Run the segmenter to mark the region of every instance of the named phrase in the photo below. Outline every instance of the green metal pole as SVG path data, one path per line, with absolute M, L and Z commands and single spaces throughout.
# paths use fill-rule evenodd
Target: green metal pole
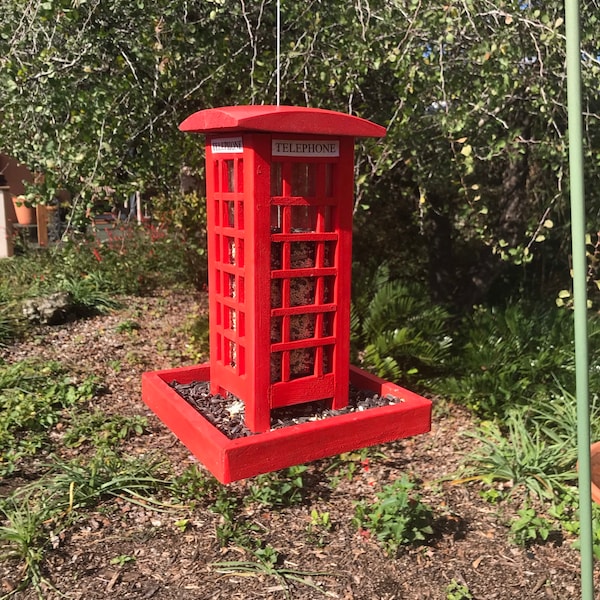
M 581 571 L 581 600 L 594 600 L 591 480 L 588 335 L 587 326 L 587 268 L 585 238 L 586 231 L 585 212 L 584 171 L 581 87 L 581 62 L 579 0 L 565 0 L 568 110 L 569 155 L 572 239 L 575 340 L 576 381 L 580 511 Z

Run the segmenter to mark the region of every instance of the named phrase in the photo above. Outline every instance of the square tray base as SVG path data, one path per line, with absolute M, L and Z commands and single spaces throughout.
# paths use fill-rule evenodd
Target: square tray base
M 223 484 L 338 454 L 427 432 L 431 429 L 431 401 L 355 367 L 350 366 L 350 381 L 358 389 L 371 391 L 382 396 L 391 395 L 403 401 L 392 405 L 368 409 L 290 426 L 232 440 L 224 435 L 170 386 L 169 382 L 189 383 L 196 381 L 210 381 L 210 364 L 143 373 L 142 378 L 142 398 L 145 403 L 191 452 Z

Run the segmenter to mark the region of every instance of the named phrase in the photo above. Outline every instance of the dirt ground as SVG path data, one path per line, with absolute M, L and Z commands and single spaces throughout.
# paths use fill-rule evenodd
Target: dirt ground
M 350 478 L 342 477 L 336 486 L 331 485 L 333 458 L 312 463 L 306 473 L 306 495 L 303 504 L 278 510 L 245 510 L 262 538 L 281 553 L 283 568 L 302 570 L 304 582 L 291 583 L 289 590 L 276 576 L 253 573 L 220 574 L 214 562 L 251 560 L 242 547 L 220 547 L 214 531 L 220 517 L 206 508 L 181 507 L 161 512 L 121 500 L 110 501 L 71 526 L 54 544 L 45 563 L 45 573 L 57 589 L 68 598 L 89 600 L 102 598 L 174 600 L 294 599 L 335 598 L 343 600 L 506 599 L 579 599 L 579 555 L 572 547 L 573 539 L 554 538 L 545 544 L 523 548 L 509 542 L 506 507 L 482 500 L 479 483 L 455 484 L 452 478 L 474 441 L 464 434 L 474 426 L 470 415 L 461 408 L 436 400 L 432 433 L 376 447 Z M 34 357 L 57 360 L 78 376 L 96 373 L 105 389 L 91 405 L 111 413 L 145 415 L 149 420 L 149 432 L 128 441 L 127 453 L 133 456 L 156 454 L 166 457 L 180 472 L 195 459 L 141 402 L 141 372 L 191 363 L 184 324 L 206 309 L 206 296 L 165 292 L 150 298 L 129 298 L 121 311 L 56 327 L 39 327 L 30 338 L 2 351 L 0 357 L 11 362 Z M 425 546 L 401 549 L 397 557 L 388 558 L 374 538 L 353 526 L 354 501 L 375 498 L 375 493 L 405 473 L 417 479 L 422 500 L 433 507 L 436 517 L 434 539 Z M 0 567 L 1 593 L 7 593 L 16 582 L 18 566 L 6 560 Z M 311 510 L 330 513 L 331 529 L 316 536 L 310 534 Z M 472 595 L 452 595 L 448 585 L 454 580 Z M 139 324 L 139 329 L 119 332 L 119 324 L 129 320 Z M 37 597 L 31 589 L 13 596 L 24 599 Z M 237 482 L 230 487 L 243 494 L 248 482 Z M 175 524 L 183 519 L 189 520 L 184 532 Z M 131 558 L 121 565 L 113 559 L 121 555 Z M 48 591 L 46 598 L 60 598 L 59 593 Z

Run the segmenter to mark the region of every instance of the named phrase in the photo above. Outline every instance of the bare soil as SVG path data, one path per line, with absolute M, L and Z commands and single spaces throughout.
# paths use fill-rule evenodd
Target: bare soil
M 351 476 L 335 458 L 309 464 L 305 497 L 300 505 L 276 510 L 248 507 L 244 515 L 256 525 L 257 535 L 280 552 L 284 568 L 300 570 L 319 590 L 297 581 L 288 590 L 276 576 L 260 574 L 222 574 L 213 565 L 219 561 L 253 560 L 244 548 L 219 546 L 214 529 L 221 518 L 204 506 L 183 506 L 162 512 L 122 500 L 109 500 L 68 528 L 48 551 L 44 574 L 67 598 L 92 600 L 104 598 L 174 600 L 294 599 L 335 598 L 346 600 L 381 600 L 466 599 L 470 596 L 450 596 L 447 587 L 453 580 L 466 587 L 474 599 L 575 599 L 580 597 L 579 554 L 571 547 L 575 539 L 552 535 L 549 542 L 525 548 L 510 543 L 507 524 L 514 515 L 509 504 L 492 505 L 481 498 L 479 482 L 456 484 L 453 477 L 475 442 L 465 434 L 475 426 L 468 411 L 436 398 L 432 433 L 373 448 Z M 206 296 L 163 291 L 152 298 L 127 298 L 123 309 L 107 315 L 53 327 L 38 327 L 28 339 L 2 351 L 0 357 L 11 362 L 29 358 L 58 360 L 77 377 L 96 374 L 105 388 L 89 408 L 114 413 L 149 417 L 148 432 L 126 442 L 126 452 L 132 456 L 158 455 L 166 458 L 178 473 L 196 460 L 141 402 L 141 372 L 192 363 L 184 323 L 206 309 Z M 351 524 L 356 500 L 373 500 L 380 489 L 406 473 L 417 480 L 422 500 L 435 509 L 435 537 L 425 546 L 402 548 L 396 557 L 388 557 L 374 538 Z M 18 580 L 20 565 L 6 559 L 0 565 L 1 594 L 11 592 Z M 315 534 L 310 527 L 312 510 L 330 514 L 332 529 Z M 33 589 L 12 596 L 21 599 L 37 598 Z M 118 325 L 133 320 L 140 328 L 123 331 Z M 242 495 L 249 482 L 229 486 Z M 184 532 L 175 524 L 183 518 L 189 521 Z M 132 559 L 120 565 L 113 559 L 127 556 Z M 49 589 L 45 598 L 64 597 Z M 336 486 L 331 481 L 336 474 L 340 476 Z

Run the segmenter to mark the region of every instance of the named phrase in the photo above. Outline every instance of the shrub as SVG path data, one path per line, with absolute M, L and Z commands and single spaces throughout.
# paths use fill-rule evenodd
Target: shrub
M 456 374 L 433 383 L 435 391 L 464 403 L 485 418 L 501 417 L 516 406 L 529 405 L 539 397 L 546 399 L 549 388 L 555 387 L 557 381 L 569 388 L 574 380 L 574 356 L 572 322 L 572 315 L 565 311 L 556 309 L 546 310 L 521 304 L 514 304 L 502 309 L 488 309 L 480 307 L 462 322 L 459 338 L 463 341 L 456 346 L 452 367 Z
M 404 474 L 401 479 L 390 485 L 384 487 L 382 491 L 376 494 L 377 500 L 371 504 L 360 502 L 355 505 L 355 522 L 359 527 L 367 529 L 376 536 L 377 540 L 381 542 L 389 555 L 395 555 L 401 545 L 416 544 L 424 541 L 433 534 L 432 524 L 433 518 L 433 510 L 421 501 L 420 496 L 413 491 L 415 484 Z
M 353 357 L 381 377 L 394 380 L 437 371 L 444 365 L 449 357 L 452 341 L 448 330 L 449 313 L 442 307 L 431 304 L 424 289 L 413 284 L 409 285 L 399 281 L 390 281 L 386 265 L 360 278 L 360 270 L 354 288 L 351 320 Z

